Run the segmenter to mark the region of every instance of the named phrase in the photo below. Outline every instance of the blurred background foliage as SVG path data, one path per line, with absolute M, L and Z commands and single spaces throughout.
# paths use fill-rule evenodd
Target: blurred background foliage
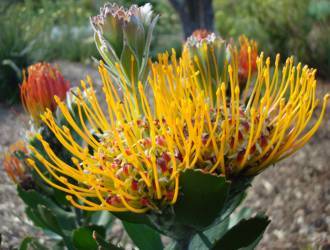
M 330 78 L 330 1 L 328 0 L 239 0 L 217 0 L 213 2 L 216 13 L 216 29 L 225 37 L 236 37 L 240 34 L 244 34 L 258 41 L 260 49 L 264 51 L 268 54 L 274 55 L 279 52 L 283 58 L 293 55 L 300 61 L 318 69 L 319 76 L 325 78 Z
M 30 64 L 39 61 L 69 60 L 85 63 L 91 62 L 92 57 L 98 58 L 97 52 L 93 42 L 92 32 L 89 22 L 89 17 L 96 14 L 106 0 L 0 0 L 0 102 L 12 103 L 18 98 L 18 85 L 22 80 L 21 70 Z M 318 69 L 318 75 L 323 78 L 330 79 L 330 0 L 213 0 L 216 31 L 226 39 L 231 37 L 236 38 L 242 34 L 254 39 L 259 43 L 259 49 L 265 51 L 267 55 L 281 54 L 283 58 L 293 54 L 301 61 Z M 173 48 L 180 50 L 183 37 L 182 30 L 178 15 L 167 0 L 117 0 L 111 2 L 117 2 L 127 6 L 133 3 L 140 5 L 150 1 L 153 5 L 156 13 L 162 15 L 156 29 L 151 54 L 154 58 L 158 52 Z

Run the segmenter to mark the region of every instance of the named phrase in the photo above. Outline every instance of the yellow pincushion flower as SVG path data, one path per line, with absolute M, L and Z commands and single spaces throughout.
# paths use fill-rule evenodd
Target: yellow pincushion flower
M 42 116 L 43 120 L 61 143 L 73 156 L 71 165 L 60 159 L 41 135 L 36 135 L 47 153 L 47 157 L 43 156 L 36 148 L 31 147 L 34 157 L 28 161 L 48 184 L 67 193 L 68 200 L 76 207 L 87 210 L 131 211 L 137 213 L 142 213 L 148 210 L 158 210 L 177 201 L 180 190 L 179 175 L 186 169 L 199 169 L 204 172 L 219 175 L 225 175 L 227 179 L 256 175 L 270 165 L 292 154 L 304 145 L 319 127 L 325 112 L 328 95 L 324 97 L 321 113 L 314 125 L 308 126 L 318 101 L 315 96 L 316 83 L 315 70 L 299 65 L 295 66 L 292 58 L 287 59 L 285 65 L 280 69 L 278 55 L 272 70 L 270 58 L 264 59 L 263 55 L 257 58 L 257 75 L 255 79 L 249 79 L 244 88 L 239 89 L 237 63 L 233 60 L 227 68 L 229 81 L 225 83 L 218 79 L 215 93 L 199 75 L 199 71 L 187 49 L 178 61 L 174 55 L 163 54 L 159 56 L 159 61 L 150 65 L 150 75 L 148 80 L 150 91 L 145 90 L 141 82 L 136 86 L 127 82 L 123 76 L 119 78 L 124 88 L 119 91 L 101 62 L 99 69 L 103 84 L 103 89 L 107 106 L 106 110 L 102 109 L 90 79 L 86 83 L 82 81 L 82 91 L 77 91 L 78 122 L 74 119 L 65 104 L 57 97 L 58 106 L 71 128 L 58 126 L 50 109 Z M 72 136 L 73 129 L 85 142 L 81 145 Z M 35 160 L 40 161 L 47 171 L 47 175 L 37 166 Z

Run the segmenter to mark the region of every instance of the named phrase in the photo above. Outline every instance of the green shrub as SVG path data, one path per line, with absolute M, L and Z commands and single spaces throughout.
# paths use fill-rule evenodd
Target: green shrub
M 0 16 L 0 28 L 1 32 L 0 41 L 0 101 L 14 102 L 17 98 L 18 90 L 18 84 L 21 80 L 21 69 L 30 64 L 33 60 L 31 53 L 37 43 L 38 37 L 43 29 L 44 21 L 38 19 L 38 16 L 33 15 L 24 5 L 19 4 L 17 5 L 7 5 L 5 9 L 1 9 L 3 13 Z
M 92 56 L 97 54 L 93 42 L 91 29 L 88 29 L 89 26 L 88 17 L 90 13 L 81 7 L 81 3 L 73 0 L 66 0 L 50 1 L 48 0 L 38 1 L 27 0 L 13 3 L 5 2 L 0 3 L 1 16 L 0 17 L 0 28 L 1 32 L 0 41 L 0 102 L 12 103 L 18 101 L 18 85 L 22 80 L 21 75 L 22 69 L 37 61 L 46 61 L 58 59 L 64 59 L 76 61 L 82 61 Z
M 330 3 L 326 0 L 303 0 L 299 1 L 289 0 L 255 0 L 251 1 L 245 0 L 237 1 L 219 0 L 215 0 L 214 4 L 216 11 L 216 26 L 221 35 L 225 37 L 236 37 L 243 33 L 259 42 L 260 48 L 269 54 L 274 55 L 279 51 L 284 58 L 293 54 L 304 63 L 309 64 L 319 70 L 319 75 L 326 77 L 330 77 L 328 70 L 330 66 L 330 40 L 329 36 L 330 18 Z
M 18 85 L 21 81 L 21 73 L 22 69 L 37 61 L 49 61 L 62 59 L 66 60 L 83 62 L 88 61 L 93 57 L 98 57 L 93 38 L 93 33 L 90 27 L 88 18 L 94 13 L 106 2 L 106 0 L 92 1 L 83 0 L 79 1 L 73 0 L 39 0 L 35 1 L 29 0 L 22 0 L 20 1 L 5 1 L 0 4 L 0 11 L 3 13 L 0 18 L 1 31 L 0 42 L 0 103 L 5 101 L 11 103 L 18 100 Z M 155 32 L 153 46 L 151 49 L 151 56 L 155 57 L 157 53 L 168 49 L 181 47 L 181 36 L 176 34 L 180 33 L 180 27 L 178 19 L 167 0 L 158 1 L 154 0 L 150 1 L 154 6 L 156 12 L 161 14 L 162 18 Z M 149 1 L 141 0 L 131 1 L 117 0 L 118 3 L 129 5 L 133 3 L 140 5 L 144 4 Z

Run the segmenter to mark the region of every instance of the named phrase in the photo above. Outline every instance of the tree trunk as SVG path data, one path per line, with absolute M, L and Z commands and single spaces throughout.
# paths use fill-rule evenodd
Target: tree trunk
M 185 39 L 192 34 L 194 30 L 199 29 L 205 29 L 209 31 L 214 31 L 214 13 L 212 4 L 212 0 L 169 0 L 169 1 L 178 13 L 182 24 Z

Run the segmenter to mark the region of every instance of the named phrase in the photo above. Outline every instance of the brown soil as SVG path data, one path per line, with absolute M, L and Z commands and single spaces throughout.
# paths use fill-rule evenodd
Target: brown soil
M 243 205 L 253 207 L 255 211 L 266 211 L 272 221 L 258 249 L 330 249 L 330 120 L 329 110 L 321 128 L 305 147 L 289 158 L 272 167 L 256 178 L 249 192 L 248 199 Z M 0 232 L 2 236 L 2 249 L 8 249 L 12 247 L 17 247 L 22 238 L 29 235 L 38 236 L 42 235 L 40 231 L 34 228 L 24 214 L 24 206 L 17 196 L 15 187 L 6 175 L 0 161 Z M 19 107 L 8 108 L 0 105 L 0 158 L 9 145 L 24 136 L 24 129 L 28 128 L 28 118 L 24 113 L 23 109 Z M 80 79 L 84 78 L 86 73 L 91 75 L 94 79 L 98 78 L 97 73 L 93 68 L 65 62 L 58 62 L 65 77 L 71 81 L 76 86 Z M 330 84 L 320 83 L 318 87 L 319 97 L 330 91 Z M 98 79 L 95 84 L 100 84 Z

